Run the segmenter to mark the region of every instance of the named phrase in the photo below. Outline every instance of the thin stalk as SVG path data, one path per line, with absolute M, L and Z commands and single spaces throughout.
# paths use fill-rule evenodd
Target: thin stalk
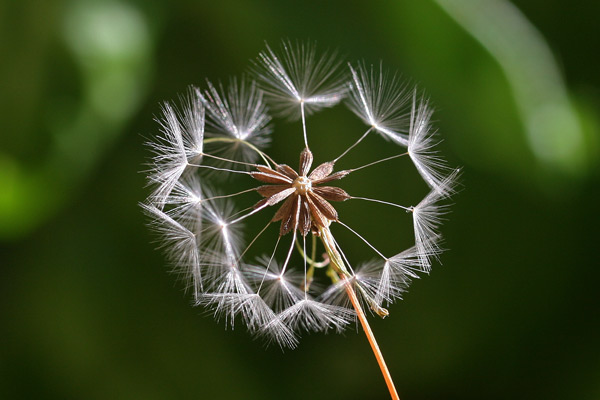
M 409 154 L 410 153 L 406 152 L 405 153 L 399 154 L 381 159 L 364 165 L 359 167 L 350 169 L 351 173 L 359 170 L 365 168 L 381 163 L 387 161 L 404 156 L 409 155 Z
M 316 242 L 314 239 L 314 235 L 313 238 L 313 246 L 312 257 L 309 257 L 303 249 L 303 248 L 298 239 L 297 237 L 296 240 L 296 248 L 300 254 L 303 259 L 307 260 L 307 261 L 311 267 L 321 268 L 326 266 L 329 264 L 329 260 L 319 261 L 321 262 L 316 261 L 315 252 L 316 246 Z
M 370 133 L 373 128 L 374 127 L 370 127 L 356 142 L 349 147 L 339 156 L 335 159 L 334 158 L 333 162 L 336 162 L 344 156 L 351 150 L 355 147 Z
M 325 248 L 331 260 L 331 265 L 335 268 L 335 272 L 340 275 L 345 284 L 346 291 L 353 306 L 380 368 L 392 399 L 395 400 L 400 400 L 387 365 L 366 317 L 350 281 L 350 276 L 340 254 L 337 250 L 329 227 L 320 227 L 321 238 Z
M 317 244 L 316 237 L 315 235 L 311 235 L 312 240 L 311 257 L 313 261 L 310 265 L 310 269 L 307 273 L 309 281 L 309 285 L 313 280 L 314 271 L 316 264 L 315 262 L 314 264 L 314 260 L 316 260 L 316 249 Z M 321 265 L 325 267 L 325 264 Z
M 309 148 L 307 138 L 306 126 L 305 109 L 304 104 L 304 100 L 301 100 L 301 115 L 303 131 L 304 140 L 305 146 L 307 149 Z
M 309 267 L 305 274 L 305 283 L 303 289 L 306 291 L 308 291 L 312 282 L 315 268 L 322 268 L 329 265 L 329 261 L 328 259 L 318 262 L 316 260 L 316 237 L 312 234 L 312 243 L 311 258 L 307 255 L 305 250 L 300 244 L 296 237 L 296 247 L 300 254 L 303 259 L 308 263 Z
M 384 378 L 392 399 L 395 400 L 400 400 L 390 373 L 377 342 L 368 322 L 365 314 L 361 306 L 354 290 L 346 278 L 342 278 L 346 283 L 346 291 L 355 310 L 374 354 Z
M 235 138 L 214 137 L 208 138 L 204 140 L 204 144 L 208 143 L 219 142 L 236 142 L 241 143 L 247 146 L 253 150 L 258 153 L 268 167 L 270 168 L 269 160 L 276 165 L 276 163 L 265 153 L 252 144 L 242 139 Z
M 316 258 L 317 244 L 316 237 L 315 235 L 311 235 L 312 237 L 312 247 L 311 256 L 312 260 L 315 260 Z

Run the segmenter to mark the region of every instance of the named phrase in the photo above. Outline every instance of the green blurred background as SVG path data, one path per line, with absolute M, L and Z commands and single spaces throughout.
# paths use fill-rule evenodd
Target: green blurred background
M 0 2 L 0 242 L 0 399 L 91 399 L 256 399 L 354 399 L 387 398 L 386 389 L 364 336 L 350 329 L 345 335 L 306 335 L 297 350 L 266 349 L 243 330 L 227 331 L 202 310 L 190 306 L 190 298 L 167 270 L 137 203 L 148 195 L 142 170 L 150 155 L 142 143 L 159 131 L 153 119 L 160 111 L 160 101 L 174 99 L 190 84 L 202 85 L 206 76 L 215 82 L 242 73 L 266 40 L 274 45 L 282 38 L 315 39 L 322 48 L 337 48 L 351 60 L 381 61 L 427 91 L 436 107 L 435 122 L 445 140 L 440 147 L 452 165 L 464 166 L 463 188 L 443 229 L 449 249 L 430 276 L 415 282 L 403 301 L 391 307 L 391 317 L 372 322 L 402 399 L 600 399 L 600 328 L 597 261 L 600 192 L 598 110 L 600 99 L 598 1 L 465 1 L 222 1 L 6 1 Z M 340 107 L 311 118 L 316 143 L 324 144 L 362 133 L 363 125 Z M 284 141 L 288 134 L 299 139 L 297 126 L 277 122 L 273 153 L 294 164 L 301 145 Z M 410 172 L 393 188 L 378 188 L 379 180 L 356 181 L 355 189 L 367 185 L 391 200 L 424 188 Z M 386 250 L 408 239 L 396 237 L 386 221 L 363 229 Z M 346 208 L 357 223 L 372 219 L 367 208 Z M 358 246 L 351 256 L 364 260 L 372 254 Z

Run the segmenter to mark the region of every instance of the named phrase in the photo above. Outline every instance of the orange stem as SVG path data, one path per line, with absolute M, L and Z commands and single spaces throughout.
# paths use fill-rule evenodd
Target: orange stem
M 345 283 L 345 287 L 351 302 L 357 314 L 364 331 L 378 363 L 391 396 L 392 400 L 400 400 L 394 385 L 393 381 L 373 333 L 354 290 L 350 282 L 347 277 L 350 276 L 344 264 L 342 256 L 337 252 L 335 241 L 328 227 L 322 226 L 319 229 L 321 239 L 329 256 L 332 268 L 331 272 L 333 275 L 332 279 L 336 282 L 341 276 Z M 381 308 L 382 315 L 387 315 L 387 311 Z
M 374 354 L 378 363 L 391 396 L 392 400 L 400 400 L 399 396 L 394 385 L 393 381 L 377 342 L 368 322 L 365 314 L 361 306 L 354 290 L 348 281 L 345 287 L 351 302 L 357 313 L 358 317 Z

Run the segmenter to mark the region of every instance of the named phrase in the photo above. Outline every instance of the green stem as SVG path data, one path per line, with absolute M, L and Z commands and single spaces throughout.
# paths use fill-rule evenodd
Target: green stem
M 312 267 L 321 268 L 326 266 L 329 265 L 329 261 L 327 260 L 319 262 L 315 260 L 316 246 L 316 241 L 313 235 L 313 242 L 312 257 L 308 257 L 305 253 L 297 237 L 296 240 L 296 246 L 302 258 L 306 259 L 307 263 L 308 263 L 312 269 Z
M 309 265 L 309 267 L 306 273 L 306 284 L 304 288 L 307 292 L 312 282 L 315 268 L 322 268 L 330 264 L 329 260 L 326 260 L 318 262 L 316 260 L 316 239 L 314 235 L 312 235 L 312 242 L 311 257 L 308 257 L 305 252 L 297 237 L 295 243 L 302 258 L 306 260 Z

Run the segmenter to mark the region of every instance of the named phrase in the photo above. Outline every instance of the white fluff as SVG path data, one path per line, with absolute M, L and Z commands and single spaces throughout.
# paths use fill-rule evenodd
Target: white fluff
M 296 347 L 301 332 L 334 330 L 340 332 L 356 319 L 354 294 L 362 307 L 384 317 L 388 312 L 383 306 L 402 298 L 412 280 L 431 270 L 432 261 L 441 253 L 440 227 L 448 206 L 444 203 L 455 191 L 459 171 L 449 169 L 436 150 L 436 132 L 431 124 L 432 110 L 425 100 L 411 96 L 395 74 L 360 63 L 345 74 L 335 53 L 319 54 L 312 44 L 284 41 L 279 53 L 267 47 L 253 67 L 258 83 L 246 77 L 231 80 L 228 87 L 207 83 L 206 90 L 192 89 L 182 100 L 181 111 L 165 102 L 159 121 L 161 133 L 150 145 L 153 154 L 148 179 L 154 189 L 142 207 L 151 220 L 150 226 L 161 236 L 160 242 L 174 268 L 192 290 L 196 304 L 210 309 L 216 318 L 232 328 L 241 323 L 254 335 L 284 347 Z M 393 256 L 387 256 L 361 234 L 361 226 L 348 226 L 343 219 L 322 221 L 318 216 L 303 214 L 303 218 L 314 218 L 312 229 L 321 220 L 318 241 L 327 239 L 329 256 L 323 257 L 323 242 L 311 249 L 311 233 L 305 237 L 295 229 L 281 241 L 279 221 L 247 236 L 242 231 L 242 224 L 271 220 L 279 204 L 263 202 L 255 206 L 260 197 L 254 189 L 269 182 L 292 182 L 295 174 L 264 152 L 273 134 L 265 98 L 275 112 L 291 118 L 301 117 L 304 142 L 308 148 L 306 116 L 336 104 L 348 94 L 346 105 L 369 126 L 368 130 L 338 158 L 324 165 L 329 171 L 342 156 L 350 163 L 349 150 L 359 146 L 364 138 L 374 131 L 391 142 L 389 148 L 398 152 L 367 164 L 343 171 L 333 171 L 329 185 L 343 187 L 340 179 L 353 172 L 408 155 L 430 190 L 415 208 L 397 202 L 363 197 L 342 196 L 331 187 L 328 191 L 334 209 L 338 200 L 358 199 L 379 207 L 388 207 L 389 214 L 411 212 L 416 245 Z M 344 250 L 349 245 L 333 237 L 329 223 L 345 226 L 376 259 L 365 262 L 350 262 Z M 280 200 L 289 194 L 300 205 L 297 186 L 275 188 Z M 375 221 L 381 226 L 381 236 L 396 232 L 386 221 Z M 397 170 L 389 171 L 390 182 L 397 182 Z M 299 207 L 294 215 L 288 210 L 288 222 L 300 216 Z M 280 146 L 294 142 L 281 137 Z M 279 172 L 264 173 L 266 167 L 272 167 Z M 260 188 L 262 196 L 274 188 Z M 368 210 L 361 220 L 370 221 Z M 380 235 L 371 235 L 370 240 L 377 241 Z M 287 162 L 294 168 L 297 160 Z
M 270 102 L 271 108 L 279 114 L 294 119 L 300 118 L 301 114 L 300 104 L 304 103 L 305 113 L 309 115 L 323 108 L 330 107 L 338 103 L 344 98 L 346 91 L 345 76 L 340 67 L 341 61 L 335 52 L 325 53 L 319 56 L 316 51 L 316 46 L 309 43 L 283 41 L 279 54 L 266 45 L 266 50 L 260 53 L 253 70 Z
M 404 146 L 408 146 L 408 127 L 407 108 L 410 98 L 406 90 L 406 85 L 401 83 L 397 75 L 383 70 L 382 63 L 377 70 L 371 65 L 369 69 L 365 63 L 359 63 L 357 67 L 349 66 L 352 78 L 350 84 L 350 94 L 348 98 L 348 107 L 368 125 L 372 127 L 384 137 Z
M 263 98 L 262 92 L 258 90 L 255 82 L 243 77 L 239 79 L 231 79 L 227 88 L 222 85 L 215 86 L 207 80 L 208 89 L 203 92 L 196 88 L 195 92 L 207 111 L 207 128 L 206 136 L 212 138 L 222 138 L 237 139 L 232 141 L 211 142 L 208 148 L 212 154 L 236 161 L 254 161 L 259 157 L 256 153 L 248 144 L 260 149 L 265 148 L 270 142 L 271 127 L 269 125 L 271 118 L 268 114 L 268 110 Z

